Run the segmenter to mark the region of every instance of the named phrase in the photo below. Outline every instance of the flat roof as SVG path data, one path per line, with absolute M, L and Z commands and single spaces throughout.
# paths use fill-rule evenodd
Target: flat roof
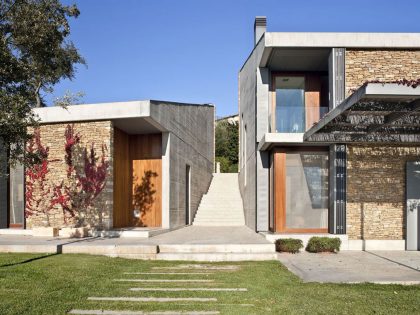
M 420 49 L 420 33 L 365 33 L 335 32 L 265 32 L 265 47 L 308 47 L 353 48 L 403 48 Z
M 58 106 L 52 106 L 40 108 L 34 108 L 34 112 L 40 119 L 40 123 L 55 123 L 75 121 L 88 121 L 111 120 L 131 118 L 143 118 L 150 117 L 150 106 L 154 104 L 162 104 L 176 106 L 204 106 L 215 107 L 211 104 L 192 104 L 167 101 L 149 100 L 142 100 L 140 101 L 116 102 L 73 105 L 71 105 L 66 108 Z

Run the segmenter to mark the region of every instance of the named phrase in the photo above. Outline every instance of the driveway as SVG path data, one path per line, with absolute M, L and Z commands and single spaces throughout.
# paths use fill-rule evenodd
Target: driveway
M 420 251 L 347 251 L 336 254 L 315 254 L 304 252 L 297 254 L 288 254 L 284 253 L 278 254 L 278 259 L 292 272 L 298 276 L 305 282 L 357 283 L 366 282 L 385 284 L 395 283 L 398 284 L 420 284 Z

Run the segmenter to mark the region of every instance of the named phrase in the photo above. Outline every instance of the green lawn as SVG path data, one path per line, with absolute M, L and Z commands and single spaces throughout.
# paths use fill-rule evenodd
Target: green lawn
M 124 272 L 159 272 L 151 268 L 184 264 L 187 262 L 143 261 L 82 255 L 0 254 L 0 314 L 64 314 L 71 309 L 99 309 L 155 311 L 164 310 L 189 310 L 204 311 L 217 310 L 224 314 L 420 314 L 420 286 L 375 285 L 367 284 L 355 285 L 303 283 L 277 261 L 265 262 L 219 263 L 213 265 L 240 265 L 239 271 L 219 271 L 209 275 L 199 275 L 181 276 L 193 279 L 214 279 L 215 283 L 191 283 L 187 284 L 157 283 L 130 283 L 116 282 L 111 279 L 118 278 L 147 278 L 152 279 L 165 278 L 178 279 L 181 275 L 125 275 Z M 170 303 L 107 302 L 87 301 L 88 296 L 215 297 L 219 301 L 202 303 L 181 302 L 184 304 Z M 147 287 L 241 287 L 248 288 L 248 292 L 129 292 L 128 287 Z M 238 304 L 253 304 L 253 306 L 242 306 Z

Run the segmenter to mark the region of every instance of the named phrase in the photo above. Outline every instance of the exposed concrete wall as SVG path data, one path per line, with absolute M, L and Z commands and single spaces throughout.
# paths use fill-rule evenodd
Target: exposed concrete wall
M 113 152 L 113 127 L 110 121 L 93 122 L 73 123 L 74 131 L 81 136 L 80 144 L 75 147 L 73 151 L 73 155 L 74 167 L 78 169 L 83 173 L 83 160 L 82 153 L 84 148 L 90 149 L 92 143 L 98 158 L 102 156 L 102 145 L 106 145 L 105 156 L 105 160 L 109 162 L 105 187 L 88 207 L 81 209 L 77 209 L 75 218 L 70 218 L 65 222 L 62 207 L 57 203 L 49 214 L 50 226 L 61 227 L 79 225 L 84 225 L 90 227 L 103 228 L 108 229 L 112 227 L 113 191 L 113 164 L 112 160 Z M 48 187 L 44 190 L 36 189 L 34 192 L 36 198 L 42 196 L 41 201 L 38 207 L 41 212 L 36 215 L 31 216 L 25 221 L 28 228 L 35 226 L 44 226 L 46 219 L 46 215 L 42 214 L 41 208 L 51 203 L 53 196 L 52 192 L 43 195 L 48 189 L 52 189 L 63 182 L 65 186 L 71 182 L 67 176 L 67 167 L 65 161 L 65 131 L 68 124 L 46 124 L 40 126 L 41 141 L 43 145 L 49 148 L 48 167 L 49 172 L 46 177 L 45 186 Z
M 207 192 L 209 186 L 211 181 L 214 168 L 214 107 L 206 105 L 200 106 L 191 106 L 183 104 L 169 103 L 155 101 L 151 101 L 151 117 L 162 126 L 170 132 L 170 159 L 169 163 L 170 173 L 170 216 L 169 214 L 170 227 L 173 228 L 185 225 L 186 218 L 185 207 L 186 175 L 186 164 L 190 165 L 191 169 L 191 196 L 190 200 L 191 214 L 191 219 L 194 218 L 203 194 Z
M 347 233 L 350 239 L 373 239 L 400 240 L 405 238 L 405 202 L 406 162 L 410 160 L 420 160 L 420 147 L 408 146 L 404 147 L 398 146 L 367 146 L 347 145 Z
M 390 81 L 404 79 L 416 79 L 420 78 L 420 50 L 395 50 L 373 49 L 346 49 L 345 60 L 345 66 L 346 96 L 350 95 L 352 91 L 361 86 L 364 82 L 373 80 L 386 81 Z
M 257 225 L 257 176 L 258 178 L 257 163 L 261 166 L 261 162 L 257 156 L 257 137 L 262 135 L 265 129 L 264 124 L 268 125 L 268 100 L 266 105 L 263 97 L 258 102 L 261 106 L 260 113 L 257 108 L 257 101 L 258 89 L 262 94 L 264 90 L 263 84 L 267 84 L 266 79 L 268 75 L 267 71 L 263 70 L 262 73 L 258 67 L 259 62 L 261 58 L 264 46 L 264 37 L 255 48 L 244 65 L 239 74 L 239 105 L 240 127 L 240 138 L 239 155 L 240 159 L 239 168 L 239 184 L 244 206 L 245 222 L 248 227 L 255 230 Z

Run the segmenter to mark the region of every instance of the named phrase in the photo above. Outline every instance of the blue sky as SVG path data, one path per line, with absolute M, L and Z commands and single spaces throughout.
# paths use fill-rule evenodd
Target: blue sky
M 253 48 L 253 23 L 256 15 L 267 15 L 268 31 L 297 31 L 378 32 L 420 32 L 420 4 L 418 0 L 383 1 L 367 0 L 338 1 L 326 0 L 275 0 L 271 1 L 255 0 L 95 0 L 72 1 L 63 0 L 65 4 L 76 3 L 81 11 L 79 18 L 71 20 L 71 39 L 87 61 L 88 67 L 80 67 L 73 81 L 64 80 L 57 85 L 53 95 L 60 96 L 67 90 L 74 92 L 83 91 L 85 95 L 82 102 L 89 103 L 153 99 L 199 103 L 212 103 L 216 105 L 218 116 L 237 113 L 238 71 Z

